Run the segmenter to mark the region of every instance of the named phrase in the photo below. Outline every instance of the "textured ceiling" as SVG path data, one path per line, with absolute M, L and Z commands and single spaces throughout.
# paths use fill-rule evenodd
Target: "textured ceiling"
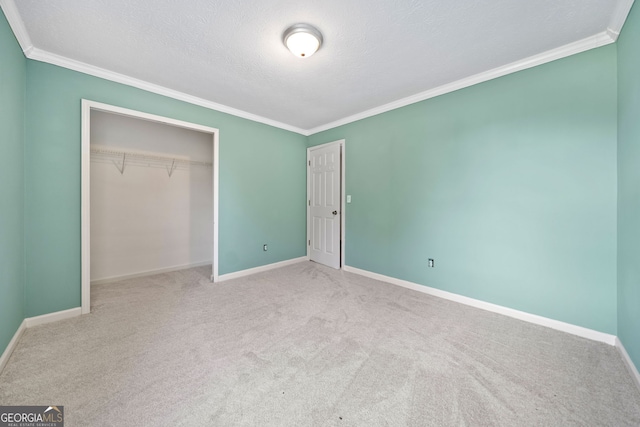
M 229 1 L 195 0 L 16 0 L 15 5 L 35 48 L 168 88 L 299 128 L 307 130 L 470 76 L 550 50 L 606 31 L 624 0 L 255 0 Z M 324 43 L 320 51 L 308 59 L 295 58 L 282 44 L 282 31 L 297 22 L 309 22 L 323 33 Z

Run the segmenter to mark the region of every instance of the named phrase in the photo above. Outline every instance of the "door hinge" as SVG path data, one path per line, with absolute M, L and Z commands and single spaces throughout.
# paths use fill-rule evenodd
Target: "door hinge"
M 308 162 L 309 167 L 311 164 L 310 159 Z
M 310 200 L 308 200 L 308 206 L 310 206 Z
M 308 246 L 310 246 L 310 240 L 308 240 Z

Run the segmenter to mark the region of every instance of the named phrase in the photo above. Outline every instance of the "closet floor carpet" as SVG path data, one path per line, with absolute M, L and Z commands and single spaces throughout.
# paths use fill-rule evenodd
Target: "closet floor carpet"
M 65 426 L 124 426 L 168 425 L 193 426 L 405 426 L 554 426 L 585 425 L 640 426 L 640 393 L 614 347 L 308 262 L 303 262 L 275 270 L 217 284 L 209 283 L 209 268 L 198 268 L 92 286 L 92 311 L 89 315 L 26 329 L 0 378 L 0 405 L 64 405 Z

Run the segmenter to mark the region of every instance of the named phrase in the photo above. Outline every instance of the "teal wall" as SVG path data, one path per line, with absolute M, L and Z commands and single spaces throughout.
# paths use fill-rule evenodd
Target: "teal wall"
M 616 46 L 609 45 L 310 136 L 309 146 L 346 138 L 346 193 L 354 197 L 346 210 L 346 264 L 352 266 L 608 333 L 616 334 L 616 170 L 617 104 Z M 427 268 L 427 258 L 435 258 L 436 268 Z
M 26 317 L 34 316 L 80 306 L 80 241 L 81 223 L 80 198 L 81 98 L 87 99 L 218 128 L 220 133 L 219 266 L 222 274 L 306 255 L 305 238 L 306 149 L 304 136 L 69 70 L 40 62 L 27 61 L 27 115 L 29 122 L 26 133 L 26 177 L 25 220 L 28 225 L 25 236 L 26 254 Z M 269 252 L 261 250 L 264 243 L 269 244 Z
M 0 170 L 0 353 L 1 355 L 20 325 L 24 317 L 24 153 L 25 72 L 26 61 L 1 9 L 0 11 L 0 158 L 4 160 Z
M 619 81 L 618 102 L 618 275 L 618 334 L 620 339 L 636 366 L 640 368 L 640 9 L 636 4 L 629 15 L 618 42 L 618 77 Z

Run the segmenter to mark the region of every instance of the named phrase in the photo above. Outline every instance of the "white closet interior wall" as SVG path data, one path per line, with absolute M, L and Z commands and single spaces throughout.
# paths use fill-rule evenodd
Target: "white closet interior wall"
M 104 280 L 174 268 L 211 263 L 213 242 L 212 171 L 210 166 L 186 166 L 190 162 L 182 162 L 182 167 L 171 170 L 171 158 L 207 163 L 212 163 L 212 135 L 191 130 L 109 113 L 91 111 L 91 148 L 118 152 L 137 153 L 167 159 L 167 167 L 158 167 L 157 160 L 152 168 L 139 161 L 126 162 L 121 174 L 121 160 L 116 162 L 91 154 L 91 281 Z

